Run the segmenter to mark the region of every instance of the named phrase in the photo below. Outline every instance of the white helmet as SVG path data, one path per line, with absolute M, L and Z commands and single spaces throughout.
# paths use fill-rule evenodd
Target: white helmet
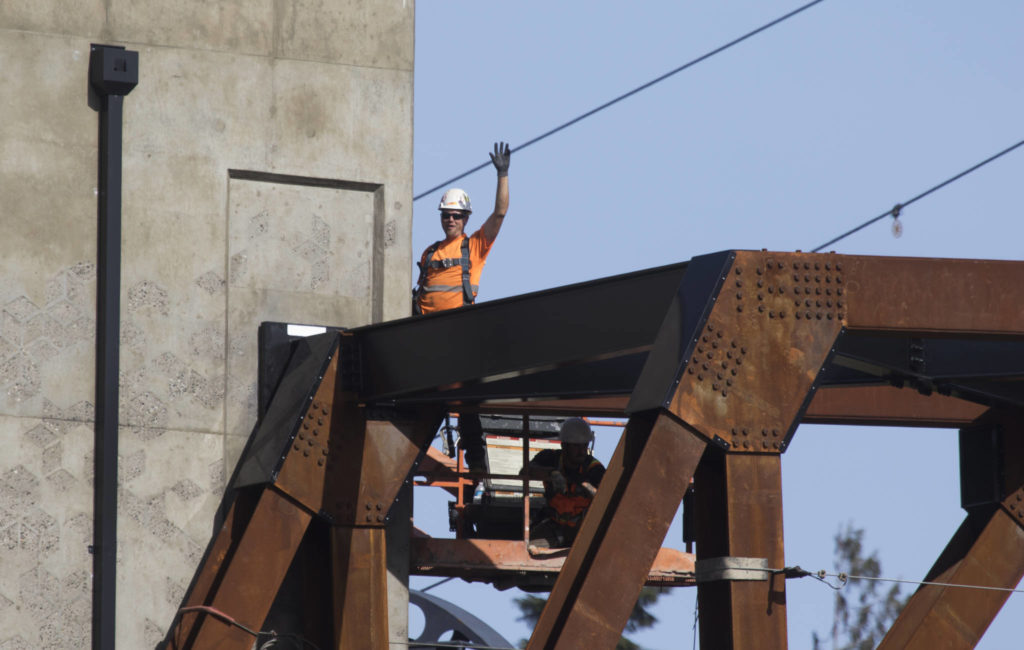
M 467 193 L 461 189 L 455 188 L 451 188 L 444 193 L 440 201 L 439 210 L 457 210 L 464 211 L 468 216 L 472 211 L 471 202 Z
M 594 434 L 591 428 L 587 422 L 581 418 L 577 417 L 573 417 L 565 420 L 560 427 L 559 436 L 560 441 L 565 443 L 582 444 L 588 444 L 594 440 Z

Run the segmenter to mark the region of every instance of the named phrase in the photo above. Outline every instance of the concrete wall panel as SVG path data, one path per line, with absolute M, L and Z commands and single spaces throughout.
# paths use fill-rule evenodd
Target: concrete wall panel
M 37 0 L 4 0 L 0 5 L 0 24 L 6 29 L 55 34 L 72 34 L 88 39 L 101 37 L 106 21 L 106 2 L 102 0 L 59 0 L 47 2 L 41 2 Z
M 121 41 L 196 50 L 216 50 L 258 55 L 271 55 L 275 21 L 273 0 L 219 0 L 215 2 L 200 0 L 109 0 L 108 21 L 109 38 Z
M 281 3 L 279 55 L 286 58 L 323 61 L 369 67 L 412 70 L 414 54 L 414 3 L 404 1 L 383 2 L 372 0 L 345 0 L 340 2 L 325 0 L 293 0 Z

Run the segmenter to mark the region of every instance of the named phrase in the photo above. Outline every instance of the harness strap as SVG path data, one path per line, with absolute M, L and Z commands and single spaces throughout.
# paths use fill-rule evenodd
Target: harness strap
M 461 254 L 460 258 L 453 258 L 431 259 L 443 241 L 438 241 L 431 245 L 425 253 L 426 263 L 422 261 L 418 262 L 420 274 L 414 294 L 414 313 L 420 314 L 418 299 L 422 293 L 436 291 L 458 291 L 461 287 L 448 285 L 425 286 L 428 269 L 445 269 L 460 265 L 462 272 L 461 277 L 462 281 L 461 290 L 463 294 L 463 305 L 472 304 L 476 301 L 474 292 L 479 290 L 478 285 L 471 285 L 470 274 L 471 264 L 469 246 L 469 237 L 464 237 L 461 243 L 460 250 Z

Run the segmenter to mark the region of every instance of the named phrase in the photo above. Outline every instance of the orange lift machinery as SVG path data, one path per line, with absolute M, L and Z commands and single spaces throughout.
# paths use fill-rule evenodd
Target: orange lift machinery
M 399 491 L 416 473 L 446 412 L 467 409 L 514 415 L 581 415 L 628 418 L 604 480 L 560 569 L 528 648 L 613 648 L 657 557 L 668 526 L 692 480 L 701 648 L 786 648 L 786 596 L 780 459 L 803 422 L 960 428 L 962 504 L 968 515 L 924 580 L 1013 588 L 1024 573 L 1024 435 L 1021 416 L 1024 395 L 1024 262 L 896 258 L 757 251 L 724 251 L 677 264 L 419 317 L 311 337 L 296 343 L 235 474 L 223 524 L 212 540 L 165 642 L 165 648 L 250 648 L 289 570 L 310 577 L 303 625 L 319 647 L 385 650 L 388 646 L 385 525 Z M 974 647 L 1008 595 L 925 585 L 918 589 L 880 646 L 884 648 Z

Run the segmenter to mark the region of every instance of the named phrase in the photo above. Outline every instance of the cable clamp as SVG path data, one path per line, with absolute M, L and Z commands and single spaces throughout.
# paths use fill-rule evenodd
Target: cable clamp
M 698 584 L 717 581 L 766 581 L 775 572 L 769 565 L 767 558 L 757 558 L 726 556 L 695 561 L 695 579 Z

